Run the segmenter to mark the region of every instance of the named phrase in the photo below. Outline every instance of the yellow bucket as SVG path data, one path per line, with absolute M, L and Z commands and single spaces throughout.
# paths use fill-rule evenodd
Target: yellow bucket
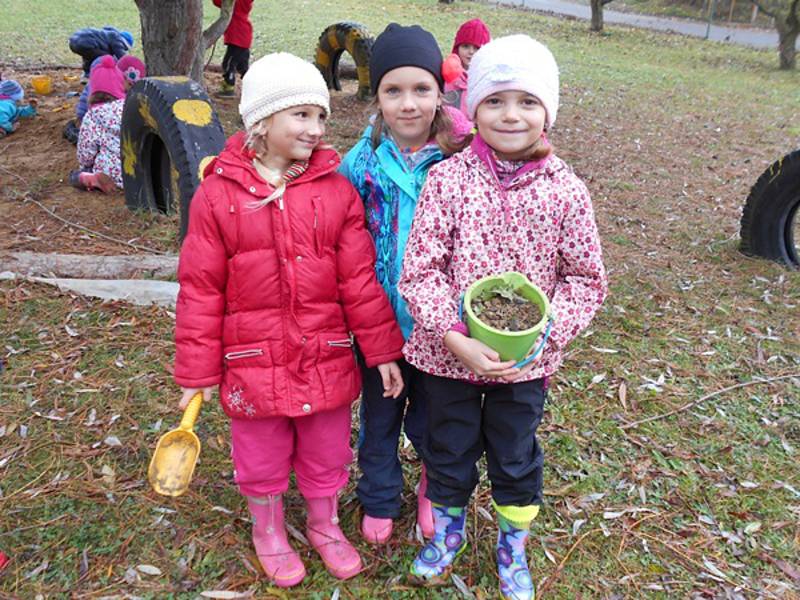
M 36 76 L 31 79 L 31 84 L 35 92 L 40 95 L 49 95 L 52 91 L 52 80 L 50 76 L 44 75 Z

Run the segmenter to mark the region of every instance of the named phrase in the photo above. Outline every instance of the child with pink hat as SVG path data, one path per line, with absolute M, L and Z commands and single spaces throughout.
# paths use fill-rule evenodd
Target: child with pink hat
M 491 34 L 485 23 L 477 17 L 462 24 L 456 34 L 451 53 L 458 56 L 463 70 L 460 76 L 453 81 L 445 82 L 445 103 L 460 109 L 462 113 L 467 114 L 466 101 L 466 93 L 469 67 L 472 57 L 476 51 L 491 40 Z
M 123 186 L 120 152 L 120 130 L 126 89 L 123 74 L 118 68 L 114 57 L 106 55 L 91 71 L 89 84 L 91 88 L 89 99 L 89 109 L 82 121 L 78 138 L 77 157 L 81 169 L 70 173 L 69 181 L 73 186 L 89 190 L 98 189 L 106 193 Z

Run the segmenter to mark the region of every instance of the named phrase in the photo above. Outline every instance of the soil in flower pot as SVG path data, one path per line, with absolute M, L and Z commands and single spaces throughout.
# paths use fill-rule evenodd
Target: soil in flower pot
M 484 292 L 478 297 L 473 299 L 471 303 L 472 310 L 480 321 L 498 330 L 514 332 L 527 330 L 537 325 L 543 316 L 537 305 L 515 292 L 513 288 L 498 287 Z

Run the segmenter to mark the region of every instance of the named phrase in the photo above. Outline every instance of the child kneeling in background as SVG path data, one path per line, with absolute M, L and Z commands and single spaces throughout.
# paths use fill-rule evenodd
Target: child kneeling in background
M 13 133 L 18 127 L 20 118 L 28 118 L 36 115 L 36 103 L 32 99 L 27 106 L 19 106 L 24 98 L 24 91 L 21 85 L 15 80 L 7 79 L 0 82 L 0 138 L 4 137 L 8 134 Z
M 124 77 L 117 67 L 115 59 L 107 55 L 91 70 L 90 79 L 91 93 L 89 97 L 89 109 L 82 121 L 78 138 L 77 153 L 80 170 L 70 172 L 69 183 L 76 187 L 89 190 L 96 189 L 106 193 L 123 187 L 120 151 L 120 133 L 125 94 Z

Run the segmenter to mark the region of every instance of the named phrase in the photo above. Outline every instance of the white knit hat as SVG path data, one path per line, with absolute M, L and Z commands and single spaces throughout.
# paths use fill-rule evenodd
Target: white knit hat
M 527 92 L 537 97 L 545 108 L 546 114 L 546 129 L 555 124 L 559 103 L 559 73 L 557 64 L 552 54 L 546 46 L 526 35 L 519 34 L 495 39 L 481 47 L 473 56 L 469 66 L 466 104 L 469 118 L 474 121 L 478 105 L 491 94 L 508 90 L 517 90 Z
M 288 53 L 280 52 L 266 55 L 252 64 L 243 78 L 241 98 L 239 108 L 245 127 L 249 129 L 261 120 L 277 112 L 295 106 L 307 104 L 318 106 L 324 109 L 330 115 L 329 94 L 325 81 L 318 69 L 310 63 Z

